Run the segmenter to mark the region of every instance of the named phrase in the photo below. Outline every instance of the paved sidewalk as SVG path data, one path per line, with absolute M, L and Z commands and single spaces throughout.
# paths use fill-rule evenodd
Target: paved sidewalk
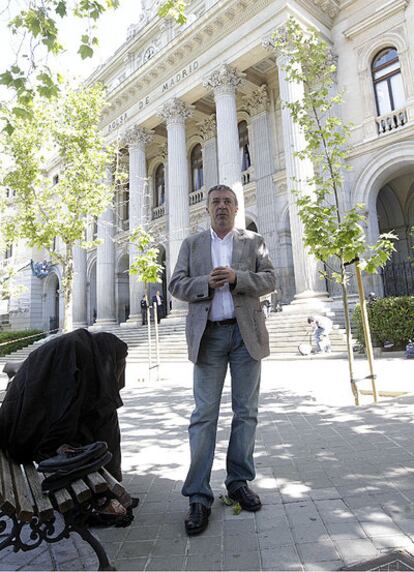
M 147 377 L 147 372 L 138 366 L 128 368 L 128 388 L 125 392 L 121 421 L 126 482 L 131 493 L 139 496 L 141 501 L 132 526 L 124 529 L 110 528 L 97 531 L 117 570 L 336 570 L 346 565 L 375 557 L 396 546 L 414 553 L 414 397 L 408 396 L 374 405 L 368 403 L 355 408 L 347 380 L 346 360 L 299 361 L 295 362 L 266 362 L 264 366 L 260 421 L 256 451 L 257 478 L 254 487 L 260 494 L 265 506 L 256 514 L 244 512 L 237 516 L 217 499 L 214 504 L 209 527 L 203 535 L 190 539 L 185 536 L 183 521 L 187 503 L 179 493 L 188 463 L 187 425 L 192 406 L 191 367 L 181 364 L 165 366 L 157 379 L 137 381 Z M 26 554 L 1 553 L 0 570 L 94 570 L 97 562 L 88 546 L 77 540 L 67 541 Z M 223 492 L 225 456 L 231 418 L 231 405 L 228 383 L 224 392 L 212 482 L 217 496 Z M 379 383 L 386 389 L 414 389 L 414 363 L 400 359 L 378 361 Z M 367 364 L 360 362 L 357 367 L 364 373 Z

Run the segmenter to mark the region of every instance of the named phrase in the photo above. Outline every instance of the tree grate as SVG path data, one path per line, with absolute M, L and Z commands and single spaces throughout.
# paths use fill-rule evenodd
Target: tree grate
M 363 562 L 347 567 L 342 568 L 343 571 L 366 571 L 381 572 L 404 571 L 414 571 L 414 555 L 402 550 L 397 550 L 378 558 Z

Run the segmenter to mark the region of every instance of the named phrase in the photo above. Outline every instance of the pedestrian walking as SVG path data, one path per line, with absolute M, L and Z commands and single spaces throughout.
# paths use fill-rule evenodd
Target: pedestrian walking
M 308 316 L 307 323 L 312 326 L 317 348 L 316 353 L 329 353 L 331 350 L 331 344 L 329 335 L 332 330 L 333 324 L 332 320 L 325 316 L 317 316 Z
M 164 300 L 162 296 L 161 295 L 159 290 L 158 289 L 156 293 L 152 298 L 152 302 L 154 306 L 154 303 L 157 307 L 157 322 L 160 323 L 160 321 L 164 316 L 165 318 L 164 309 Z

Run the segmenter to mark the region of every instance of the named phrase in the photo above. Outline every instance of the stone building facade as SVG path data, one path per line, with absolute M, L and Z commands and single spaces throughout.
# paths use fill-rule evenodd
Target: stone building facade
M 271 46 L 272 32 L 292 15 L 305 25 L 314 25 L 331 44 L 337 59 L 337 87 L 345 92 L 345 103 L 341 111 L 344 120 L 352 123 L 352 149 L 342 197 L 344 206 L 365 202 L 368 214 L 367 234 L 373 242 L 379 233 L 393 229 L 400 236 L 395 255 L 383 274 L 367 279 L 366 287 L 381 295 L 414 294 L 413 274 L 409 259 L 414 245 L 410 230 L 414 223 L 414 36 L 410 31 L 414 23 L 413 0 L 195 0 L 190 3 L 188 23 L 182 27 L 156 16 L 160 1 L 142 1 L 141 21 L 129 27 L 126 42 L 88 80 L 106 84 L 111 105 L 104 113 L 101 127 L 108 143 L 120 141 L 129 174 L 129 183 L 118 191 L 113 208 L 108 209 L 89 230 L 90 238 L 96 233 L 103 243 L 96 249 L 75 252 L 74 320 L 77 325 L 137 324 L 143 286 L 128 276 L 129 259 L 135 254 L 127 239 L 128 229 L 143 224 L 156 236 L 160 247 L 160 261 L 165 267 L 162 286 L 153 285 L 168 297 L 166 285 L 177 258 L 180 243 L 187 235 L 208 227 L 205 199 L 207 189 L 219 182 L 233 186 L 239 198 L 238 223 L 263 234 L 278 273 L 278 299 L 291 309 L 328 307 L 336 304 L 337 292 L 320 278 L 318 266 L 304 248 L 301 225 L 290 189 L 292 178 L 303 179 L 313 166 L 297 160 L 292 152 L 300 143 L 301 135 L 281 102 L 295 99 L 298 86 L 286 82 L 283 62 Z M 18 275 L 28 288 L 22 299 L 10 300 L 8 308 L 12 325 L 48 327 L 62 320 L 59 268 L 53 267 L 46 278 L 38 278 L 27 265 Z M 40 260 L 41 254 L 21 252 L 22 267 L 29 257 Z

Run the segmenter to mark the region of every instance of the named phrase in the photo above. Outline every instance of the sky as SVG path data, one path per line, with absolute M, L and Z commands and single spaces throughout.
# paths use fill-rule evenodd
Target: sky
M 66 17 L 60 21 L 61 42 L 65 47 L 65 53 L 58 56 L 55 61 L 49 59 L 48 64 L 54 69 L 61 71 L 67 79 L 83 79 L 89 76 L 97 66 L 105 62 L 126 39 L 127 28 L 131 24 L 136 24 L 139 20 L 141 5 L 140 0 L 120 0 L 120 7 L 116 10 L 111 10 L 102 15 L 98 22 L 97 34 L 100 44 L 95 50 L 94 57 L 83 61 L 77 53 L 82 32 L 85 28 L 86 23 L 82 23 L 79 19 Z M 15 61 L 15 54 L 17 46 L 16 40 L 12 36 L 6 24 L 11 17 L 27 6 L 29 0 L 0 0 L 0 74 Z M 4 97 L 6 94 L 4 90 L 0 92 L 0 97 Z

